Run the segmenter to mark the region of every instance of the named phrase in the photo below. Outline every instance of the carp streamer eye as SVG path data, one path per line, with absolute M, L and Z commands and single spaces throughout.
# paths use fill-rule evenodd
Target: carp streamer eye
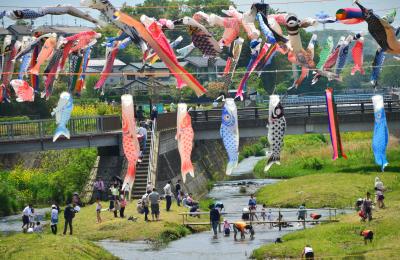
M 224 114 L 224 119 L 225 121 L 229 121 L 231 118 L 232 117 L 228 114 L 226 114 L 225 116 Z

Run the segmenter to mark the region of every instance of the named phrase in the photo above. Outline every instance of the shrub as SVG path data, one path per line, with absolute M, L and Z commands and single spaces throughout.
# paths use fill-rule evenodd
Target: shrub
M 320 170 L 323 168 L 323 161 L 321 159 L 317 158 L 307 158 L 309 159 L 305 159 L 303 165 L 303 169 Z
M 259 141 L 264 148 L 268 147 L 269 146 L 269 142 L 267 137 L 265 136 L 262 137 L 261 138 L 260 136 Z
M 14 117 L 0 117 L 0 122 L 4 122 L 19 121 L 26 121 L 31 119 L 27 116 L 16 116 Z

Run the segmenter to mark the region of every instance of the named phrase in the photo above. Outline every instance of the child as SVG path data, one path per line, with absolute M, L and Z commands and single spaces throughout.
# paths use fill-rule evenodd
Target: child
M 57 233 L 58 216 L 59 212 L 56 205 L 52 205 L 51 216 L 51 229 L 52 233 L 56 235 Z
M 41 225 L 39 221 L 38 222 L 37 220 L 36 225 L 33 229 L 33 232 L 37 233 L 41 233 L 43 230 Z
M 266 218 L 267 216 L 267 219 L 270 223 L 270 228 L 269 226 L 270 230 L 273 226 L 273 222 L 272 224 L 273 218 L 272 211 L 273 210 L 269 209 Z
M 370 230 L 365 230 L 360 232 L 360 236 L 363 236 L 364 237 L 364 241 L 366 245 L 367 244 L 367 240 L 369 240 L 371 243 L 373 239 L 373 235 L 374 235 L 372 231 Z
M 125 195 L 121 195 L 120 204 L 120 217 L 123 218 L 124 218 L 124 212 L 127 202 L 124 196 Z
M 223 224 L 224 234 L 225 236 L 229 236 L 230 234 L 230 224 L 225 218 Z
M 261 216 L 263 219 L 264 222 L 266 219 L 266 206 L 264 203 L 262 206 L 261 212 Z
M 101 223 L 102 221 L 100 214 L 101 212 L 102 206 L 99 198 L 97 198 L 96 203 L 96 209 L 97 219 L 96 223 Z

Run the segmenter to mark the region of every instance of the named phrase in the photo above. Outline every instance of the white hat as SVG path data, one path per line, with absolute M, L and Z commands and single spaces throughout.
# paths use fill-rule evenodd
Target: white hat
M 51 207 L 52 208 L 56 208 L 56 205 L 53 204 Z

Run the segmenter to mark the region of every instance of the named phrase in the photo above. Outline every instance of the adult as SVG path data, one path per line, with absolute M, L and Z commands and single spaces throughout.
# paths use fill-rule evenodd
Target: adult
M 245 239 L 246 228 L 250 233 L 250 237 L 253 238 L 255 233 L 253 228 L 252 225 L 250 225 L 243 221 L 238 221 L 233 223 L 234 237 L 235 242 L 237 239 L 236 237 L 238 232 L 240 232 L 241 236 L 241 239 Z
M 182 199 L 181 194 L 181 190 L 180 179 L 178 179 L 176 184 L 175 186 L 176 198 L 177 202 L 177 206 L 180 206 L 180 203 Z
M 248 206 L 250 213 L 250 221 L 254 221 L 254 216 L 258 222 L 258 218 L 256 214 L 257 205 L 256 198 L 255 200 L 253 193 L 250 197 L 248 204 Z
M 32 213 L 31 211 L 32 207 L 32 204 L 28 204 L 30 205 L 26 206 L 22 212 L 22 223 L 23 221 L 22 229 L 24 229 L 26 225 L 26 229 L 30 228 L 29 227 L 29 222 L 30 224 L 29 218 Z
M 384 200 L 384 193 L 385 189 L 383 183 L 380 179 L 381 178 L 377 177 L 375 178 L 375 182 L 376 200 L 377 205 L 379 208 L 383 208 L 385 207 Z
M 153 121 L 157 119 L 158 115 L 157 107 L 155 106 L 153 106 L 152 109 L 150 117 L 151 121 Z
M 298 219 L 298 220 L 304 222 L 302 223 L 305 228 L 305 222 L 307 215 L 307 211 L 305 207 L 305 205 L 303 202 L 302 206 L 301 204 L 297 213 Z M 299 224 L 300 226 L 300 223 Z
M 303 250 L 302 253 L 301 257 L 304 258 L 304 256 L 306 260 L 310 260 L 314 259 L 314 253 L 312 247 L 310 245 L 306 245 Z
M 123 189 L 124 197 L 128 199 L 129 201 L 130 195 L 130 186 L 128 182 L 123 186 Z
M 137 110 L 136 111 L 136 119 L 140 122 L 144 120 L 144 111 L 142 106 L 139 106 Z
M 57 230 L 58 218 L 59 210 L 58 210 L 56 205 L 52 205 L 51 216 L 51 229 L 52 233 L 56 235 L 57 234 Z
M 219 225 L 220 218 L 220 214 L 219 210 L 214 206 L 216 205 L 211 205 L 210 216 L 210 223 L 212 227 L 214 234 L 214 238 L 217 238 L 217 229 Z
M 166 185 L 163 187 L 165 188 L 163 188 L 166 200 L 166 211 L 170 211 L 170 209 L 172 202 L 172 196 L 171 181 L 168 181 Z
M 64 216 L 65 222 L 63 235 L 66 235 L 67 229 L 68 225 L 70 230 L 70 235 L 72 235 L 73 231 L 72 221 L 75 216 L 75 210 L 73 206 L 70 201 L 66 203 L 68 204 L 67 205 L 64 210 Z
M 115 200 L 118 200 L 119 194 L 119 190 L 117 186 L 115 186 L 117 185 L 113 183 L 110 188 L 111 193 L 112 197 L 112 201 L 113 199 L 115 204 Z
M 372 201 L 370 197 L 370 192 L 367 192 L 366 197 L 367 198 L 364 198 L 362 207 L 363 217 L 364 220 L 368 219 L 368 221 L 371 221 L 372 219 Z
M 99 177 L 94 184 L 94 188 L 96 196 L 96 199 L 103 200 L 104 196 L 104 194 L 105 188 L 104 183 L 101 177 Z
M 149 207 L 150 203 L 149 196 L 151 192 L 149 189 L 142 197 L 142 205 L 145 217 L 145 220 L 146 222 L 149 221 L 148 217 L 149 211 Z
M 145 124 L 144 122 L 140 122 L 140 127 L 138 129 L 138 133 L 140 136 L 140 150 L 141 148 L 140 159 L 139 158 L 138 162 L 141 162 L 144 156 L 145 150 L 146 150 L 147 134 L 147 129 L 145 128 Z
M 160 196 L 156 189 L 157 188 L 153 188 L 153 191 L 149 194 L 149 198 L 151 205 L 151 209 L 152 221 L 156 220 L 159 221 L 159 217 L 160 213 L 159 206 Z
M 148 191 L 152 192 L 154 187 L 153 186 L 151 181 L 149 181 L 146 187 L 146 191 Z

